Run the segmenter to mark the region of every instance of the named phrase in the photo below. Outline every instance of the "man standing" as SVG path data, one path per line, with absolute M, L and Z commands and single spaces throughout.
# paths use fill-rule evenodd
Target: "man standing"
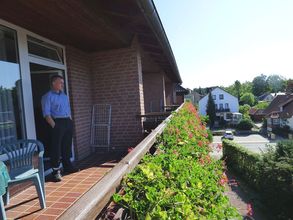
M 43 115 L 49 125 L 50 134 L 51 138 L 50 157 L 51 163 L 53 170 L 53 180 L 57 182 L 62 180 L 60 169 L 60 160 L 62 155 L 62 161 L 64 172 L 70 173 L 78 171 L 72 164 L 70 160 L 72 143 L 73 127 L 71 117 L 71 113 L 69 101 L 68 96 L 63 92 L 64 86 L 64 80 L 62 76 L 58 75 L 51 76 L 51 90 L 44 95 L 43 95 L 41 103 L 42 103 L 42 107 Z

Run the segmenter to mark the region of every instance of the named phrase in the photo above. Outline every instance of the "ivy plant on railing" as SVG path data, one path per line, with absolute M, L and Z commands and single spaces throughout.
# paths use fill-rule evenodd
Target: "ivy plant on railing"
M 128 216 L 127 219 L 238 219 L 240 216 L 234 207 L 231 206 L 227 197 L 223 195 L 224 189 L 224 185 L 227 181 L 223 168 L 222 162 L 211 159 L 209 155 L 210 150 L 209 147 L 208 134 L 205 126 L 201 121 L 194 107 L 189 102 L 177 113 L 173 113 L 174 115 L 164 132 L 158 139 L 157 150 L 154 155 L 146 154 L 140 164 L 129 174 L 123 179 L 122 184 L 123 194 L 114 194 L 114 201 L 125 208 Z

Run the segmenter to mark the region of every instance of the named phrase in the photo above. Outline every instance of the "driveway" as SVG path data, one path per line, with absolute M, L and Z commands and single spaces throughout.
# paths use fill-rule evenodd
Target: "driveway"
M 266 138 L 258 134 L 251 134 L 249 135 L 242 135 L 234 136 L 234 141 L 239 144 L 245 147 L 249 150 L 253 152 L 259 153 L 267 150 L 268 149 L 267 144 L 273 145 L 274 147 L 275 143 L 275 140 L 274 143 L 269 140 Z M 223 141 L 221 141 L 221 136 L 214 136 L 213 139 L 213 146 L 215 146 Z

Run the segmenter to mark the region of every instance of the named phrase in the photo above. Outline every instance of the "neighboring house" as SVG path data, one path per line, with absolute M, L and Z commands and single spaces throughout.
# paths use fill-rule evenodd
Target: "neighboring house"
M 176 104 L 180 105 L 181 104 L 184 102 L 184 96 L 188 94 L 189 94 L 189 90 L 186 89 L 181 86 L 182 85 L 177 84 L 176 87 L 175 92 L 176 90 Z
M 249 114 L 250 116 L 253 121 L 262 121 L 264 119 L 265 115 L 264 111 L 263 109 L 259 109 L 252 107 L 251 109 L 250 107 Z
M 112 108 L 111 138 L 110 142 L 112 150 L 125 150 L 130 146 L 135 146 L 144 138 L 143 119 L 139 115 L 152 111 L 160 111 L 162 105 L 175 104 L 176 99 L 175 86 L 182 82 L 171 47 L 153 2 L 146 0 L 110 1 L 81 1 L 75 0 L 49 1 L 37 1 L 33 0 L 19 1 L 12 0 L 1 3 L 0 14 L 0 73 L 1 77 L 0 86 L 0 143 L 22 138 L 39 139 L 45 144 L 45 152 L 50 151 L 47 142 L 47 132 L 44 128 L 46 124 L 41 114 L 41 96 L 49 89 L 49 79 L 52 74 L 60 74 L 64 76 L 66 92 L 69 96 L 70 100 L 74 130 L 73 147 L 74 151 L 73 160 L 80 160 L 91 154 L 90 141 L 91 115 L 93 104 L 110 104 Z
M 286 94 L 281 92 L 275 93 L 267 93 L 269 92 L 265 93 L 259 96 L 258 95 L 258 99 L 257 97 L 258 101 L 265 101 L 270 102 L 278 95 L 284 95 Z
M 239 105 L 238 98 L 230 94 L 222 89 L 218 87 L 214 87 L 211 91 L 212 96 L 215 103 L 216 113 L 218 119 L 222 118 L 226 121 L 232 121 L 233 117 L 231 113 L 238 113 L 239 111 Z M 201 115 L 206 115 L 207 104 L 208 102 L 208 96 L 210 95 L 205 95 L 199 102 L 199 111 Z
M 191 91 L 190 93 L 184 96 L 184 99 L 187 100 L 191 101 L 193 104 L 194 105 L 198 105 L 199 101 L 199 100 L 204 96 L 195 91 Z
M 285 95 L 280 95 L 276 96 L 270 104 L 264 111 L 266 120 L 267 120 L 267 129 L 270 133 L 274 128 L 280 127 L 289 126 L 292 131 L 293 129 L 293 94 L 287 94 Z

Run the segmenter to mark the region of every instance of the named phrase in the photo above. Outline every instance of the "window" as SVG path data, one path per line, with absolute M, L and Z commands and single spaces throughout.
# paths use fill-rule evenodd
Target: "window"
M 214 101 L 215 99 L 216 101 L 216 95 L 212 95 Z
M 18 50 L 16 36 L 16 32 L 12 30 L 0 25 L 0 78 L 1 76 L 0 85 L 0 144 L 6 143 L 17 139 L 24 138 L 25 135 L 24 128 L 23 101 L 22 100 L 20 70 L 18 55 Z
M 223 108 L 223 104 L 219 104 L 220 108 L 221 111 Z
M 229 109 L 229 104 L 227 103 L 225 103 L 225 109 Z
M 217 111 L 218 107 L 217 104 L 215 104 L 215 108 Z
M 220 100 L 223 100 L 224 99 L 224 95 L 222 94 L 220 94 L 219 97 Z
M 28 50 L 29 54 L 35 56 L 43 58 L 63 64 L 64 63 L 63 58 L 63 52 L 62 48 L 57 47 L 50 44 L 41 40 L 28 36 Z
M 280 123 L 280 122 L 279 118 L 275 118 L 272 120 L 272 124 L 275 125 L 279 125 Z

